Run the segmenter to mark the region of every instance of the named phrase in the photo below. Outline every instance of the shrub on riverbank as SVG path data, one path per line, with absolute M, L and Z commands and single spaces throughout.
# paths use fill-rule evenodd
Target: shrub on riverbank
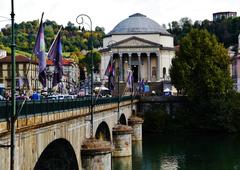
M 240 94 L 233 92 L 223 97 L 215 98 L 210 98 L 207 100 L 190 100 L 182 107 L 176 111 L 176 115 L 177 123 L 183 126 L 185 129 L 194 131 L 217 132 L 240 132 Z
M 183 103 L 179 106 L 175 108 L 175 110 L 168 114 L 163 104 L 162 106 L 156 105 L 152 105 L 151 110 L 144 113 L 144 119 L 143 130 L 144 132 L 159 133 L 165 132 L 170 133 L 174 133 L 201 132 L 228 133 L 233 133 L 240 132 L 240 94 L 238 93 L 232 92 L 227 95 L 223 97 L 215 98 L 211 98 L 204 100 L 192 100 L 190 99 Z

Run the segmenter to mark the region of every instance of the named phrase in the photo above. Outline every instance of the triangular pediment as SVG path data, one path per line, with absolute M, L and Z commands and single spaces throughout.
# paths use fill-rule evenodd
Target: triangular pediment
M 148 40 L 134 36 L 129 38 L 128 38 L 113 44 L 112 46 L 113 48 L 115 47 L 119 47 L 117 48 L 122 47 L 162 47 L 162 45 Z

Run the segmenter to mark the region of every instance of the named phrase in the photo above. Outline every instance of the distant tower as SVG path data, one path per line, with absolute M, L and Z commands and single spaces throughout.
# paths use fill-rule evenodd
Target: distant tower
M 232 18 L 237 16 L 237 12 L 234 12 L 228 11 L 226 12 L 219 12 L 213 13 L 213 21 L 216 21 L 221 20 L 225 18 L 226 19 L 228 18 Z

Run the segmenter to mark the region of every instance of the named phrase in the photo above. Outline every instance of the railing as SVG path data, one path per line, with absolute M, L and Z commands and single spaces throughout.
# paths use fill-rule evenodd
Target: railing
M 83 107 L 87 107 L 91 105 L 91 101 L 90 97 L 83 97 L 81 98 L 74 99 L 56 100 L 43 100 L 37 101 L 31 100 L 33 101 L 25 101 L 24 105 L 22 101 L 17 101 L 17 115 L 18 117 L 31 116 L 39 114 L 43 114 L 56 113 L 61 111 L 70 110 L 71 110 Z M 5 121 L 9 119 L 10 118 L 11 110 L 11 101 L 0 101 L 0 121 Z M 95 105 L 100 105 L 110 103 L 117 103 L 118 99 L 118 97 L 109 97 L 107 98 L 99 98 L 95 101 Z M 124 96 L 120 98 L 122 102 L 123 101 L 131 100 L 131 96 Z M 138 97 L 134 97 L 135 99 Z

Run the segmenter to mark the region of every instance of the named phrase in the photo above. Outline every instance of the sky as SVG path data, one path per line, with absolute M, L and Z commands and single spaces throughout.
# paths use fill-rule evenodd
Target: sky
M 212 13 L 223 11 L 236 11 L 240 17 L 240 0 L 164 0 L 64 0 L 14 0 L 15 12 L 15 20 L 18 24 L 23 21 L 30 21 L 40 19 L 42 11 L 44 14 L 44 20 L 48 19 L 56 22 L 59 24 L 66 26 L 69 20 L 77 26 L 76 17 L 81 14 L 87 14 L 92 20 L 93 29 L 97 26 L 104 27 L 107 34 L 110 31 L 121 21 L 127 18 L 134 13 L 141 13 L 157 22 L 161 25 L 163 24 L 167 25 L 172 21 L 179 21 L 182 17 L 187 17 L 194 21 L 207 19 L 212 20 Z M 6 24 L 10 24 L 10 21 L 3 21 L 5 16 L 10 18 L 11 8 L 11 0 L 0 0 L 0 28 L 4 27 Z M 84 20 L 88 23 L 88 18 Z M 87 26 L 85 26 L 86 30 Z

